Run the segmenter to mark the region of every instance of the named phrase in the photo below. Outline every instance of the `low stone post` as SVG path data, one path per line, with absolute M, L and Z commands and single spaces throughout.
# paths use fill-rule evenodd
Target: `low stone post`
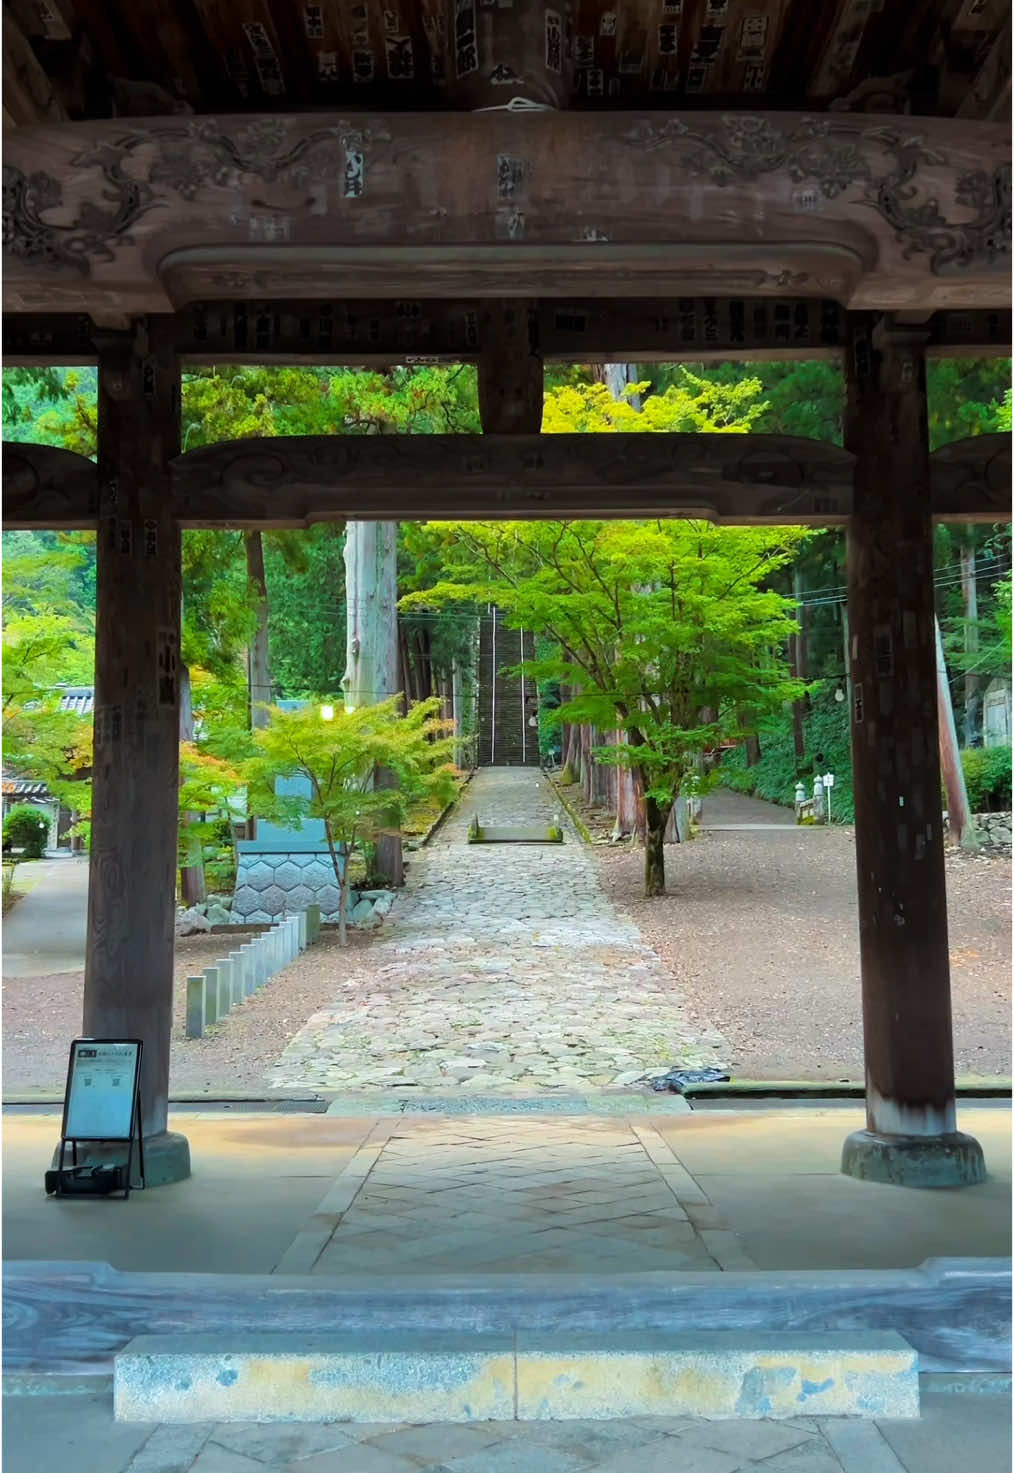
M 204 976 L 186 978 L 186 1037 L 191 1038 L 200 1038 L 204 1036 L 206 980 Z
M 247 960 L 243 947 L 238 950 L 230 953 L 230 961 L 232 965 L 232 995 L 244 996 L 246 989 L 246 977 Z
M 218 1022 L 220 1017 L 219 1006 L 219 990 L 218 985 L 210 986 L 206 972 L 202 977 L 205 991 L 205 1026 L 212 1025 Z
M 308 943 L 307 938 L 307 919 L 305 911 L 300 911 L 297 916 L 299 948 L 301 952 L 306 949 Z
M 232 964 L 227 960 L 219 959 L 213 969 L 217 974 L 217 982 L 218 994 L 226 999 L 230 1008 L 232 1004 Z
M 256 988 L 256 959 L 254 943 L 246 943 L 240 948 L 243 956 L 243 981 L 242 994 L 244 998 L 250 995 Z
M 319 936 L 321 928 L 321 914 L 320 907 L 316 905 L 308 906 L 306 912 L 308 930 L 311 942 L 316 942 Z
M 203 976 L 205 984 L 206 1010 L 208 997 L 214 997 L 215 1021 L 221 1021 L 228 1013 L 230 1009 L 230 1000 L 227 989 L 222 988 L 219 970 L 217 966 L 205 968 Z
M 825 819 L 825 791 L 822 776 L 818 775 L 814 778 L 813 789 L 813 818 L 816 823 L 823 823 Z

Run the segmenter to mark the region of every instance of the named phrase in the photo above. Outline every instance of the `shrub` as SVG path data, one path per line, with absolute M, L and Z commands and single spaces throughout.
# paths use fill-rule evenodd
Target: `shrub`
M 970 810 L 974 813 L 1008 811 L 1012 808 L 1012 749 L 1008 746 L 961 750 L 961 759 Z
M 49 822 L 45 814 L 34 805 L 24 804 L 12 808 L 4 821 L 3 828 L 4 847 L 21 848 L 25 858 L 36 859 L 43 857 L 49 834 Z

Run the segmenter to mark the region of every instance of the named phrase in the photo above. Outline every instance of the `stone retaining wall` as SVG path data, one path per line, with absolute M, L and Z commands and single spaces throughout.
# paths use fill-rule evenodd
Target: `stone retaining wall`
M 974 815 L 974 821 L 983 846 L 995 851 L 1010 854 L 1012 849 L 1012 815 L 1009 811 L 1002 813 L 983 813 Z

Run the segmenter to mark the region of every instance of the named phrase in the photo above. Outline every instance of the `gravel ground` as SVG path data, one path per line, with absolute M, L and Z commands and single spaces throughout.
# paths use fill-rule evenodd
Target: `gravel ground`
M 703 832 L 689 844 L 666 850 L 668 895 L 651 901 L 643 897 L 643 852 L 623 846 L 596 850 L 603 887 L 619 910 L 633 919 L 686 994 L 692 1016 L 709 1020 L 731 1044 L 734 1073 L 746 1078 L 862 1079 L 863 1069 L 854 839 L 850 828 Z M 957 1075 L 990 1077 L 1011 1075 L 1011 860 L 949 854 L 946 861 Z
M 231 1091 L 265 1095 L 265 1074 L 309 1016 L 329 1002 L 346 973 L 352 969 L 370 939 L 351 932 L 347 951 L 341 951 L 336 933 L 325 931 L 316 946 L 231 1012 L 223 1024 L 198 1041 L 185 1038 L 185 980 L 250 938 L 244 933 L 182 938 L 176 945 L 173 1051 L 170 1086 L 173 1094 Z M 3 980 L 3 1084 L 5 1096 L 44 1088 L 62 1095 L 65 1083 L 69 1040 L 80 1033 L 83 972 Z

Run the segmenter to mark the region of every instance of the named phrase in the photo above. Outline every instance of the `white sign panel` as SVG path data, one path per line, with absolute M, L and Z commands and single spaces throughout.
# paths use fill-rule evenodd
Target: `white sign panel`
M 140 1046 L 137 1041 L 110 1041 L 81 1039 L 74 1042 L 71 1055 L 65 1115 L 64 1138 L 69 1139 L 127 1139 L 131 1136 L 132 1116 L 135 1098 Z
M 827 773 L 823 775 L 822 781 L 825 788 L 832 788 L 835 784 L 835 776 L 831 773 Z

